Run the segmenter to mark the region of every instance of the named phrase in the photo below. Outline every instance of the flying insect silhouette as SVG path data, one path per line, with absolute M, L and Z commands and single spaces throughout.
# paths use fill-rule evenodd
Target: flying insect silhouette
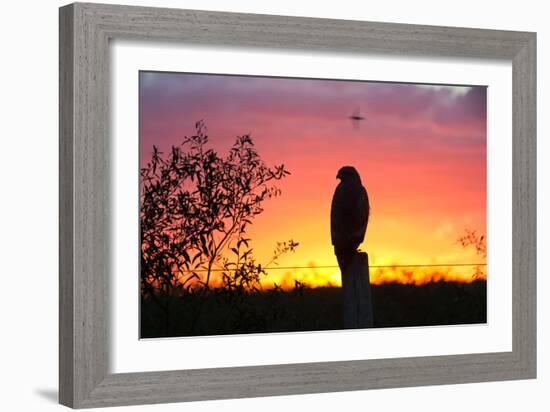
M 358 106 L 355 111 L 349 117 L 349 118 L 352 122 L 353 126 L 356 130 L 359 128 L 360 124 L 359 122 L 366 119 L 365 118 L 365 117 L 360 114 L 360 110 Z

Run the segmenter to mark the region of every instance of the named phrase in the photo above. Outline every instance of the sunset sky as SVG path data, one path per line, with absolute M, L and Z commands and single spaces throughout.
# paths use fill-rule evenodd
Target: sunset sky
M 415 265 L 484 262 L 473 250 L 462 248 L 456 239 L 468 229 L 486 233 L 486 87 L 435 86 L 391 83 L 186 74 L 180 73 L 140 72 L 140 145 L 142 166 L 150 157 L 153 144 L 164 150 L 181 142 L 184 136 L 193 134 L 195 121 L 205 120 L 211 146 L 224 156 L 238 135 L 251 134 L 260 155 L 269 165 L 284 163 L 291 175 L 279 182 L 282 196 L 265 201 L 265 212 L 257 217 L 250 230 L 255 255 L 260 262 L 269 261 L 277 241 L 292 239 L 300 243 L 295 253 L 281 258 L 280 267 L 333 266 L 326 268 L 269 271 L 268 282 L 291 283 L 297 279 L 313 285 L 339 284 L 340 276 L 330 239 L 330 209 L 332 195 L 337 184 L 336 173 L 342 165 L 353 165 L 358 170 L 370 197 L 371 216 L 365 241 L 360 248 L 369 252 L 371 265 Z M 395 278 L 402 280 L 408 271 L 413 281 L 438 272 L 448 279 L 470 279 L 475 268 L 443 267 L 392 270 L 371 268 L 374 283 Z M 364 119 L 356 129 L 348 117 L 359 107 Z

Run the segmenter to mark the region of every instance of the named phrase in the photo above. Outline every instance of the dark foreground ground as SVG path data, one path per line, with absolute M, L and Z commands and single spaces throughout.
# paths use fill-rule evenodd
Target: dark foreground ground
M 142 300 L 141 323 L 141 338 L 277 332 L 327 330 L 342 329 L 342 301 L 340 288 L 328 287 L 311 289 L 304 288 L 287 291 L 280 290 L 250 293 L 231 293 L 224 291 L 210 292 L 206 295 L 186 295 L 178 298 L 156 297 Z M 372 287 L 374 320 L 375 327 L 396 327 L 486 323 L 486 282 L 479 280 L 471 283 L 435 282 L 420 286 L 396 284 L 386 284 Z

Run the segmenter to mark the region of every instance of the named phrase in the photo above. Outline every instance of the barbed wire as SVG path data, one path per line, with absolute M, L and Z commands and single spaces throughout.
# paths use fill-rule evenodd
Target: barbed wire
M 464 267 L 487 266 L 487 263 L 452 263 L 448 264 L 407 264 L 385 265 L 369 265 L 369 268 L 408 268 L 431 267 Z M 266 271 L 271 270 L 282 270 L 305 269 L 339 269 L 339 265 L 323 265 L 319 266 L 276 266 L 261 268 Z M 227 269 L 219 269 L 213 268 L 209 271 L 214 272 L 220 272 L 227 271 Z M 197 269 L 192 272 L 207 272 L 207 269 Z

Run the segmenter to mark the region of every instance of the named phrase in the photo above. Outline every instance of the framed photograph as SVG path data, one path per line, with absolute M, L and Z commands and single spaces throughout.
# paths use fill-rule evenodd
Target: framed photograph
M 535 33 L 76 3 L 60 8 L 60 403 L 77 408 L 536 378 L 536 37 Z
M 396 327 L 487 323 L 486 252 L 486 86 L 449 86 L 419 84 L 143 71 L 139 72 L 140 163 L 140 338 L 149 338 L 254 333 L 297 332 L 367 327 Z M 363 244 L 369 253 L 356 251 Z

